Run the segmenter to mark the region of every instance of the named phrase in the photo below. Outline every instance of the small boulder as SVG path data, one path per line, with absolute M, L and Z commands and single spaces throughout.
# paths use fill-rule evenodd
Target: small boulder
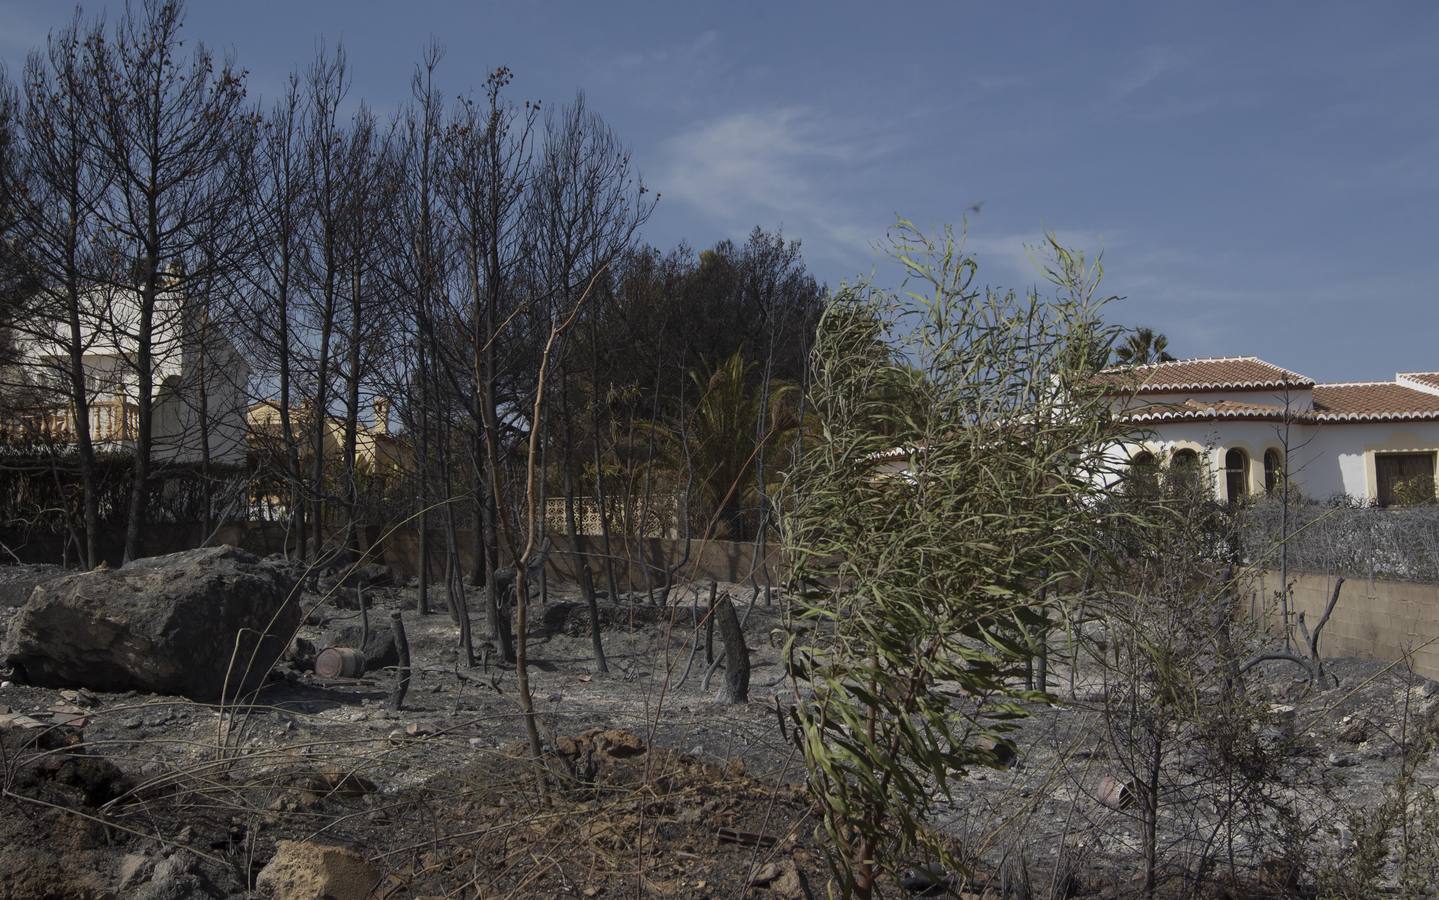
M 619 760 L 643 755 L 647 749 L 642 739 L 634 733 L 620 729 L 592 728 L 575 737 L 560 737 L 555 742 L 555 749 L 562 756 L 574 758 L 588 756 L 609 760 Z
M 387 566 L 376 562 L 355 566 L 346 564 L 333 567 L 318 578 L 316 583 L 317 593 L 330 596 L 334 604 L 344 609 L 349 603 L 358 603 L 356 591 L 368 592 L 375 589 L 396 586 L 397 579 L 393 571 Z
M 139 690 L 211 701 L 256 687 L 289 644 L 301 618 L 291 581 L 283 571 L 238 548 L 223 545 L 138 560 L 116 570 L 99 570 L 67 576 L 39 586 L 11 624 L 2 655 L 21 680 L 47 687 L 82 686 L 105 691 Z
M 357 852 L 345 847 L 307 842 L 280 840 L 276 855 L 259 873 L 256 884 L 260 891 L 278 900 L 360 900 L 371 895 L 381 878 L 381 872 Z
M 388 624 L 371 624 L 367 638 L 361 647 L 362 628 L 358 625 L 347 626 L 339 630 L 329 645 L 340 647 L 359 648 L 364 655 L 366 663 L 366 671 L 374 671 L 399 665 L 399 654 L 393 631 Z
M 950 894 L 956 883 L 955 877 L 940 863 L 928 863 L 905 870 L 901 876 L 900 884 L 908 893 L 919 896 L 938 896 Z
M 1337 736 L 1339 740 L 1345 743 L 1357 745 L 1365 742 L 1373 735 L 1375 728 L 1369 720 L 1359 717 L 1354 717 L 1341 723 L 1341 727 Z
M 295 669 L 299 671 L 308 671 L 312 669 L 319 649 L 314 642 L 302 637 L 296 637 L 285 653 L 285 659 Z
M 750 880 L 750 886 L 765 889 L 771 896 L 785 900 L 800 900 L 807 895 L 802 877 L 794 861 L 788 857 L 762 864 Z
M 976 743 L 976 749 L 980 751 L 982 764 L 998 769 L 1008 769 L 1013 768 L 1018 760 L 1017 750 L 1013 741 L 992 735 L 985 735 L 980 737 Z

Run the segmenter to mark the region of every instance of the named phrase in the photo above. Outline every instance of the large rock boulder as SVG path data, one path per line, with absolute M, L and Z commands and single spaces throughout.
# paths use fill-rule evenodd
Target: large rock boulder
M 64 577 L 38 586 L 10 626 L 2 655 L 20 680 L 43 686 L 80 686 L 112 691 L 132 689 L 185 696 L 206 702 L 256 687 L 288 645 L 302 617 L 293 579 L 283 570 L 233 546 L 218 546 L 138 560 L 116 570 L 99 570 Z

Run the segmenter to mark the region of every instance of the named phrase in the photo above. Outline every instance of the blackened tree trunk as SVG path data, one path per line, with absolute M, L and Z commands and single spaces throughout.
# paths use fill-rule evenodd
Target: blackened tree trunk
M 410 684 L 411 676 L 411 663 L 410 650 L 401 612 L 397 610 L 391 613 L 391 626 L 398 657 L 398 663 L 396 683 L 387 701 L 387 708 L 393 711 L 401 710 Z
M 591 359 L 591 432 L 595 478 L 595 497 L 601 536 L 601 552 L 610 604 L 616 604 L 619 598 L 611 540 L 609 513 L 605 488 L 605 479 L 601 448 L 602 442 L 600 375 L 600 355 L 598 351 L 598 341 L 592 318 L 590 331 Z
M 459 643 L 468 667 L 476 667 L 471 625 L 462 574 L 463 570 L 455 521 L 454 504 L 446 503 L 444 509 L 445 536 L 447 557 L 446 574 L 447 595 L 452 617 L 460 629 Z M 439 444 L 439 455 L 442 483 L 447 494 L 453 485 L 450 448 L 451 438 L 448 426 L 442 423 Z
M 425 387 L 428 377 L 424 370 L 424 354 L 421 348 L 419 355 L 420 378 L 421 388 L 419 437 L 415 476 L 418 482 L 418 558 L 417 587 L 418 591 L 417 608 L 420 615 L 430 614 L 429 599 L 430 554 L 429 549 L 429 507 L 430 503 L 429 486 L 429 413 Z
M 562 432 L 562 458 L 561 462 L 567 535 L 569 539 L 582 597 L 588 609 L 593 650 L 597 671 L 604 673 L 609 671 L 604 653 L 597 599 L 587 554 L 580 543 L 575 505 L 573 426 L 570 414 L 568 368 L 562 365 L 560 369 L 560 389 Z
M 116 259 L 135 258 L 135 274 L 115 272 L 116 303 L 135 297 L 134 331 L 123 335 L 126 344 L 134 348 L 127 361 L 135 377 L 137 418 L 124 553 L 126 561 L 139 557 L 152 473 L 155 374 L 173 336 L 164 336 L 159 359 L 156 352 L 156 317 L 161 301 L 183 305 L 192 281 L 215 274 L 194 268 L 201 257 L 208 266 L 227 266 L 243 232 L 234 222 L 245 195 L 243 170 L 253 129 L 245 102 L 244 74 L 226 62 L 218 67 L 205 47 L 198 44 L 188 64 L 180 61 L 182 5 L 171 0 L 126 10 L 108 39 L 98 27 L 85 42 L 89 80 L 95 99 L 89 119 L 89 132 L 113 178 L 95 211 L 111 235 Z M 200 256 L 195 249 L 208 242 L 214 251 Z
M 325 539 L 327 438 L 330 434 L 330 405 L 334 395 L 333 386 L 340 284 L 343 262 L 343 227 L 349 201 L 343 163 L 345 136 L 338 120 L 338 110 L 348 90 L 348 70 L 343 50 L 330 55 L 321 55 L 312 66 L 309 76 L 310 107 L 304 137 L 308 178 L 312 184 L 311 221 L 307 229 L 312 243 L 305 256 L 308 261 L 307 281 L 312 300 L 313 328 L 319 332 L 313 339 L 313 390 L 307 409 L 311 458 L 308 489 L 313 550 L 317 560 L 322 556 Z
M 246 272 L 249 313 L 240 324 L 247 335 L 250 354 L 274 367 L 277 391 L 275 412 L 280 425 L 280 446 L 273 448 L 266 474 L 274 479 L 273 467 L 279 467 L 283 488 L 284 515 L 295 537 L 295 557 L 303 559 L 306 554 L 305 493 L 300 438 L 294 416 L 294 298 L 297 255 L 302 251 L 299 225 L 308 188 L 300 142 L 302 107 L 299 76 L 291 75 L 283 95 L 263 125 L 263 133 L 248 184 L 251 200 L 246 209 L 246 230 L 254 264 Z M 288 536 L 283 550 L 289 554 Z
M 717 702 L 729 704 L 742 704 L 747 702 L 750 676 L 750 658 L 738 616 L 729 597 L 724 595 L 711 611 L 711 616 L 717 616 L 717 625 L 723 645 L 725 677 L 724 682 L 716 698 Z
M 23 266 L 16 267 L 19 280 L 34 280 L 35 291 L 8 317 L 7 325 L 18 333 L 62 347 L 65 357 L 54 373 L 66 384 L 69 404 L 73 411 L 77 461 L 82 491 L 82 533 L 78 541 L 81 561 L 87 568 L 97 564 L 98 529 L 97 468 L 90 420 L 91 396 L 84 365 L 88 278 L 93 278 L 94 221 L 89 209 L 105 188 L 103 174 L 87 139 L 87 109 L 96 97 L 84 77 L 79 24 L 73 24 L 52 35 L 44 57 L 36 53 L 26 66 L 21 90 L 15 95 L 13 144 L 0 171 L 0 209 L 5 210 L 7 235 L 23 258 Z
M 713 664 L 715 659 L 714 652 L 714 641 L 717 593 L 717 582 L 711 581 L 708 606 L 705 616 L 704 651 L 704 661 L 707 666 Z

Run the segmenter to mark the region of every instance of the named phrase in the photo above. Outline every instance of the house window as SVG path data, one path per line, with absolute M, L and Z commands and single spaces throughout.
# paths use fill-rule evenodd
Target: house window
M 1248 483 L 1248 456 L 1242 449 L 1232 448 L 1225 453 L 1225 482 L 1227 499 L 1231 502 L 1235 502 L 1246 496 Z
M 1159 465 L 1154 455 L 1147 451 L 1141 451 L 1132 457 L 1129 468 L 1128 479 L 1124 489 L 1133 496 L 1152 497 L 1157 494 L 1159 485 Z
M 1280 451 L 1274 448 L 1270 448 L 1265 451 L 1263 459 L 1264 465 L 1264 487 L 1266 494 L 1271 495 L 1281 488 L 1280 480 L 1282 472 L 1282 459 Z
M 1429 502 L 1435 500 L 1435 452 L 1407 453 L 1377 454 L 1375 458 L 1377 499 L 1380 506 L 1406 506 Z
M 1201 488 L 1200 460 L 1197 452 L 1189 447 L 1173 452 L 1166 485 L 1172 493 L 1196 494 Z

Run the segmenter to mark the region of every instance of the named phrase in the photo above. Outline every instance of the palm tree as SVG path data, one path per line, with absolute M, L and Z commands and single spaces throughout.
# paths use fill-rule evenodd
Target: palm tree
M 1176 361 L 1175 357 L 1167 352 L 1167 337 L 1147 327 L 1138 327 L 1114 348 L 1115 363 L 1122 365 L 1133 366 Z
M 706 374 L 691 372 L 690 377 L 701 395 L 681 424 L 652 426 L 661 439 L 660 464 L 677 484 L 693 478 L 690 505 L 691 518 L 716 537 L 735 538 L 753 528 L 761 494 L 754 462 L 760 447 L 786 447 L 793 441 L 799 426 L 797 388 L 787 382 L 771 381 L 767 398 L 748 376 L 753 366 L 737 352 Z M 778 486 L 781 465 L 766 466 L 764 491 L 771 494 Z

